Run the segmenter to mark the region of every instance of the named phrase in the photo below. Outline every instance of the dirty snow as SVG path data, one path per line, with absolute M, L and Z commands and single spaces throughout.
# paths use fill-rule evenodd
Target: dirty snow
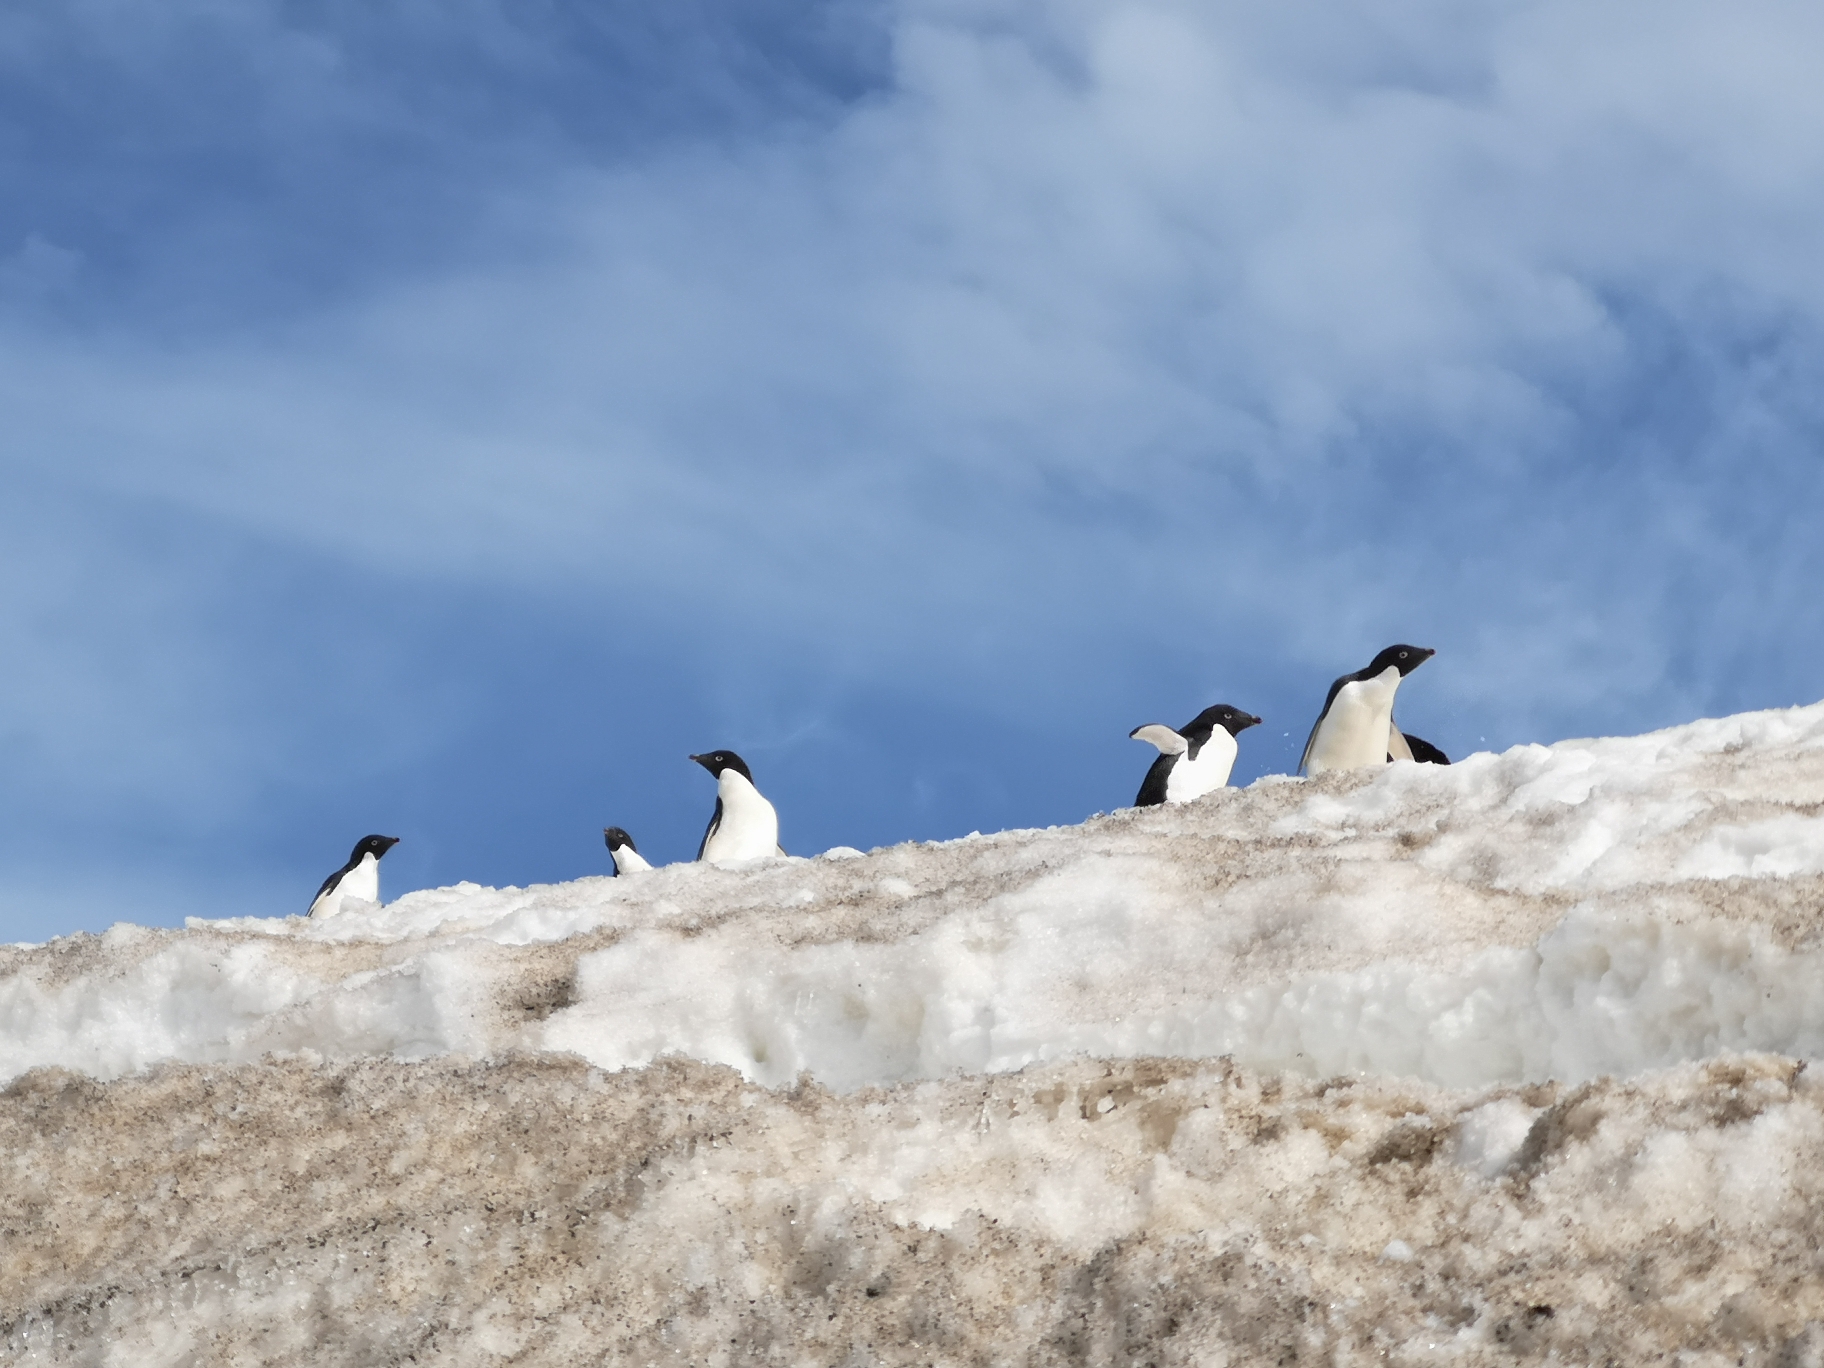
M 256 918 L 108 931 L 0 953 L 0 1342 L 21 1363 L 1199 1363 L 1824 1362 L 1824 1085 L 1808 1063 L 1824 1043 L 1824 705 L 1695 723 L 1648 736 L 1531 746 L 1439 766 L 1264 781 L 1182 806 L 1116 813 L 1070 828 L 519 889 L 432 889 L 322 923 Z

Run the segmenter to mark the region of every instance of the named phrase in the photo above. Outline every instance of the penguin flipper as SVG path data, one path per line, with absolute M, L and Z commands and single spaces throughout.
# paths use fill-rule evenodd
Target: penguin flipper
M 723 814 L 723 803 L 718 795 L 715 808 L 700 844 L 696 859 L 701 861 L 704 857 L 708 842 L 717 833 Z
M 1153 745 L 1165 756 L 1174 756 L 1185 753 L 1191 745 L 1184 735 L 1166 725 L 1154 723 L 1141 726 L 1130 732 L 1130 739 L 1142 740 Z
M 1166 800 L 1168 779 L 1177 757 L 1171 754 L 1160 754 L 1149 768 L 1134 803 L 1135 808 L 1164 804 Z

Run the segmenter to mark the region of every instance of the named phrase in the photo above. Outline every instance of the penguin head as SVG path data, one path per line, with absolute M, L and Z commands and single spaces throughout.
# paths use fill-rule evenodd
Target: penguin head
M 1218 704 L 1206 709 L 1190 724 L 1183 730 L 1188 737 L 1200 729 L 1206 735 L 1219 725 L 1232 735 L 1236 735 L 1250 727 L 1261 724 L 1262 719 L 1225 704 Z
M 1364 677 L 1373 677 L 1391 667 L 1397 669 L 1403 678 L 1435 654 L 1433 649 L 1401 644 L 1396 644 L 1386 648 L 1377 655 L 1364 673 Z
M 689 759 L 701 765 L 719 779 L 725 770 L 733 770 L 751 783 L 753 782 L 752 774 L 745 762 L 734 752 L 726 750 L 717 750 L 708 753 L 688 756 Z
M 607 848 L 612 852 L 622 847 L 637 852 L 637 847 L 628 832 L 618 827 L 609 827 L 604 829 L 604 837 Z
M 395 837 L 371 834 L 362 838 L 356 845 L 351 855 L 351 863 L 357 862 L 365 856 L 371 855 L 377 860 L 384 856 L 400 839 Z

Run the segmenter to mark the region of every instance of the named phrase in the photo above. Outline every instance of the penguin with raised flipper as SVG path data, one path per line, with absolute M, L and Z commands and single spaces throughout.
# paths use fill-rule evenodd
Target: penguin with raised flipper
M 307 915 L 313 917 L 329 917 L 341 912 L 344 899 L 361 900 L 377 904 L 379 900 L 378 861 L 397 843 L 399 838 L 380 835 L 367 835 L 356 844 L 347 862 L 325 880 L 311 904 Z
M 757 789 L 747 764 L 733 751 L 721 750 L 688 757 L 716 777 L 718 788 L 717 802 L 696 859 L 713 863 L 731 862 L 784 854 L 778 842 L 778 820 L 775 808 Z
M 616 876 L 651 870 L 652 866 L 638 851 L 631 836 L 624 829 L 617 827 L 604 828 L 604 839 L 614 864 Z
M 1301 768 L 1312 777 L 1330 770 L 1360 768 L 1388 763 L 1394 749 L 1392 712 L 1396 693 L 1404 677 L 1436 653 L 1429 649 L 1399 643 L 1380 652 L 1367 667 L 1334 680 L 1301 759 Z
M 1179 730 L 1157 723 L 1142 725 L 1130 733 L 1130 738 L 1152 743 L 1160 752 L 1147 772 L 1134 804 L 1138 807 L 1190 801 L 1227 784 L 1238 752 L 1237 738 L 1241 731 L 1261 723 L 1261 719 L 1226 704 L 1217 704 L 1205 710 Z

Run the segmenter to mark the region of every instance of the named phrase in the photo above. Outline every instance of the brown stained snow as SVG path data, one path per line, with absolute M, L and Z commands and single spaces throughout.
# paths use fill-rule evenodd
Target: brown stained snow
M 1179 1364 L 1813 1363 L 1824 1344 L 1824 1089 L 1794 1060 L 1742 1055 L 1619 1082 L 1455 1092 L 1403 1082 L 1265 1077 L 1219 1061 L 1081 1062 L 836 1096 L 812 1085 L 767 1092 L 725 1069 L 677 1060 L 611 1075 L 566 1058 L 178 1066 L 104 1084 L 52 1069 L 25 1074 L 0 1096 L 0 1337 L 8 1362 L 54 1364 Z M 1531 1123 L 1500 1170 L 1486 1177 L 1460 1160 L 1468 1120 L 1504 1106 Z

